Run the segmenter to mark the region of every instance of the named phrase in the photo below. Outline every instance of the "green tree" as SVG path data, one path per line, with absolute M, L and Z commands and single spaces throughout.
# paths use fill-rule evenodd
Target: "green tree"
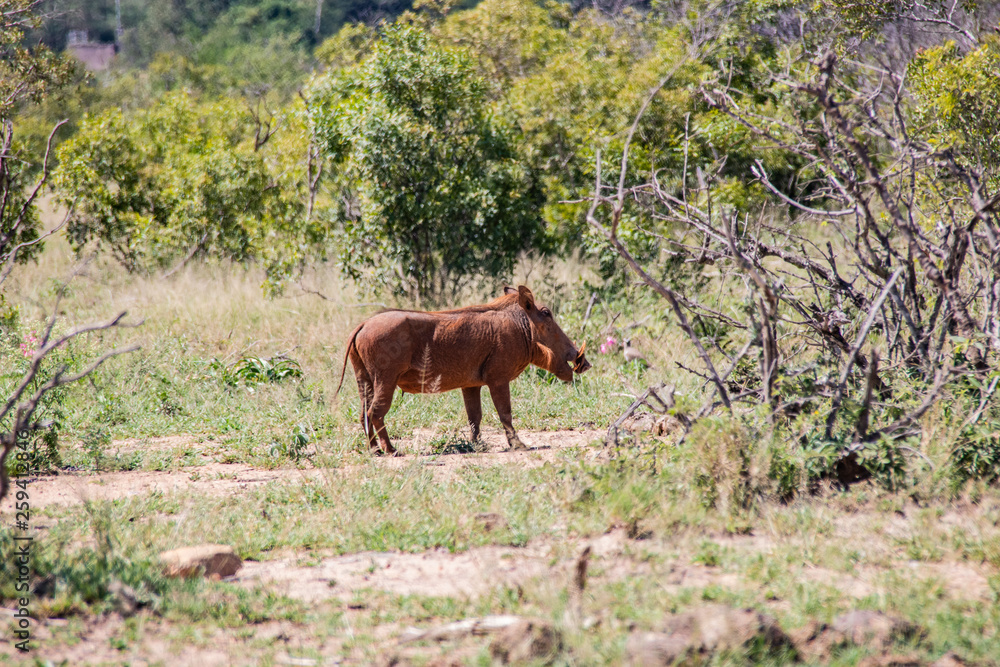
M 916 110 L 921 132 L 936 149 L 953 151 L 965 164 L 979 166 L 995 188 L 1000 177 L 1000 82 L 997 77 L 1000 66 L 1000 39 L 991 34 L 976 48 L 964 54 L 953 41 L 919 52 L 909 65 L 908 73 L 913 82 L 917 103 Z
M 318 141 L 334 163 L 341 201 L 347 201 L 338 214 L 346 234 L 339 253 L 346 273 L 379 284 L 390 284 L 398 292 L 428 298 L 455 291 L 475 275 L 509 276 L 518 253 L 541 245 L 540 188 L 518 153 L 512 128 L 490 110 L 486 85 L 465 52 L 433 46 L 425 33 L 413 26 L 399 25 L 387 28 L 367 61 L 319 80 L 312 91 L 311 112 Z
M 233 99 L 202 103 L 185 92 L 166 94 L 149 108 L 127 115 L 116 109 L 84 120 L 78 133 L 59 148 L 59 165 L 54 178 L 59 198 L 72 209 L 68 232 L 76 249 L 92 242 L 108 249 L 127 269 L 146 271 L 180 265 L 195 257 L 214 257 L 236 261 L 264 260 L 274 287 L 303 256 L 302 248 L 323 237 L 322 230 L 311 227 L 307 211 L 308 193 L 301 188 L 305 170 L 295 164 L 305 158 L 305 126 L 292 109 L 281 119 L 269 119 L 258 125 L 249 109 Z M 280 126 L 286 129 L 280 140 L 268 133 Z
M 34 0 L 0 0 L 0 284 L 8 274 L 14 262 L 27 260 L 40 250 L 39 221 L 33 203 L 47 177 L 47 153 L 36 155 L 27 153 L 15 136 L 16 115 L 27 105 L 41 101 L 51 88 L 57 87 L 68 79 L 72 71 L 71 65 L 41 45 L 31 51 L 23 46 L 24 31 L 40 25 L 40 19 L 34 12 L 38 2 Z M 45 163 L 41 175 L 34 185 L 29 187 L 27 180 L 39 163 Z
M 92 240 L 107 246 L 121 263 L 131 270 L 167 265 L 188 254 L 213 254 L 237 260 L 248 258 L 251 230 L 265 205 L 268 177 L 262 161 L 239 131 L 238 109 L 223 102 L 199 108 L 186 93 L 166 95 L 159 104 L 128 117 L 116 109 L 84 121 L 77 135 L 61 145 L 55 183 L 65 204 L 75 204 L 68 230 L 77 249 Z

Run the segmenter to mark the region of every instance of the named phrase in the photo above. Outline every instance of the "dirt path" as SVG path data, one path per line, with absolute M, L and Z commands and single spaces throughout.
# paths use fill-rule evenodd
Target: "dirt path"
M 29 485 L 31 508 L 38 509 L 53 505 L 75 505 L 85 501 L 112 500 L 154 493 L 192 493 L 210 495 L 225 495 L 279 480 L 299 482 L 329 475 L 351 475 L 365 468 L 364 464 L 330 468 L 290 468 L 264 469 L 244 464 L 221 463 L 207 459 L 203 464 L 189 466 L 173 471 L 136 471 L 101 473 L 71 472 L 35 478 Z M 521 435 L 532 449 L 525 451 L 506 451 L 506 441 L 501 431 L 484 432 L 485 452 L 434 454 L 427 444 L 438 433 L 427 429 L 416 431 L 411 439 L 401 439 L 398 444 L 403 457 L 372 457 L 377 466 L 401 470 L 414 465 L 425 465 L 439 481 L 452 479 L 460 470 L 470 466 L 510 465 L 525 468 L 537 467 L 554 460 L 563 449 L 591 443 L 601 438 L 603 433 L 595 430 L 538 432 L 526 431 Z M 222 445 L 190 436 L 173 436 L 164 438 L 132 439 L 115 442 L 109 450 L 119 452 L 183 449 L 199 452 L 218 450 Z M 14 499 L 8 496 L 0 506 L 0 512 L 13 512 Z
M 605 579 L 618 580 L 641 573 L 658 572 L 662 589 L 677 594 L 684 590 L 720 586 L 731 589 L 751 589 L 760 585 L 722 567 L 706 565 L 676 553 L 672 542 L 629 539 L 624 529 L 615 529 L 601 536 L 558 544 L 543 538 L 522 547 L 484 546 L 455 554 L 440 548 L 417 553 L 365 552 L 317 559 L 313 553 L 307 562 L 293 554 L 262 562 L 247 561 L 232 581 L 251 587 L 266 585 L 291 598 L 311 603 L 333 598 L 349 600 L 355 591 L 370 588 L 400 595 L 420 595 L 477 598 L 500 586 L 523 586 L 534 580 L 557 586 L 568 586 L 575 558 L 584 547 L 591 547 L 591 556 Z M 859 566 L 850 574 L 804 563 L 796 573 L 801 579 L 821 583 L 834 582 L 847 597 L 858 599 L 888 593 L 887 574 L 937 583 L 943 594 L 954 600 L 993 600 L 987 569 L 975 563 L 949 561 L 927 562 L 890 558 L 885 566 Z M 737 536 L 721 542 L 749 554 L 767 554 L 773 542 L 753 536 Z M 653 553 L 666 557 L 666 565 L 652 566 L 646 558 Z

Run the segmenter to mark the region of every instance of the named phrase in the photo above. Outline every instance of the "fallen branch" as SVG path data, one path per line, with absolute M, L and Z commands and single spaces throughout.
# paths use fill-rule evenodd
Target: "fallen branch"
M 439 642 L 455 640 L 470 636 L 481 636 L 498 632 L 514 625 L 524 619 L 520 616 L 508 615 L 494 615 L 480 618 L 475 618 L 447 624 L 426 630 L 411 628 L 403 632 L 399 640 L 400 644 L 422 641 L 435 641 Z

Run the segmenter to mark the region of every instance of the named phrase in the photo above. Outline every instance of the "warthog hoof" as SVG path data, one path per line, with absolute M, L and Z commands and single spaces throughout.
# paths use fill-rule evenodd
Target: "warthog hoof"
M 509 447 L 508 451 L 526 451 L 530 449 L 519 439 L 516 438 L 509 441 Z

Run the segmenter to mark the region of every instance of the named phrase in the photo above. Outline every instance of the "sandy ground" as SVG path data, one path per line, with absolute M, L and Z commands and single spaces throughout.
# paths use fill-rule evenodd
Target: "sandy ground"
M 347 466 L 327 469 L 303 468 L 260 469 L 244 464 L 220 463 L 212 460 L 210 452 L 220 447 L 219 443 L 186 436 L 117 441 L 109 448 L 109 452 L 127 453 L 138 450 L 148 451 L 181 449 L 202 454 L 204 462 L 172 471 L 134 471 L 93 474 L 89 472 L 67 472 L 34 478 L 29 485 L 31 506 L 37 509 L 56 504 L 78 504 L 85 501 L 110 500 L 152 493 L 190 492 L 209 495 L 226 495 L 278 480 L 296 480 L 315 479 L 327 475 L 351 474 L 362 466 Z M 507 451 L 505 439 L 501 431 L 486 431 L 483 437 L 487 450 L 480 453 L 447 454 L 433 455 L 426 444 L 437 432 L 417 429 L 412 438 L 398 440 L 401 457 L 375 457 L 381 467 L 400 469 L 416 464 L 427 466 L 437 479 L 449 479 L 463 467 L 501 464 L 527 468 L 537 467 L 554 460 L 561 449 L 589 444 L 602 438 L 603 432 L 592 430 L 540 432 L 524 431 L 521 436 L 531 449 L 527 451 Z M 0 505 L 0 511 L 7 513 L 14 509 L 14 499 L 8 496 Z

